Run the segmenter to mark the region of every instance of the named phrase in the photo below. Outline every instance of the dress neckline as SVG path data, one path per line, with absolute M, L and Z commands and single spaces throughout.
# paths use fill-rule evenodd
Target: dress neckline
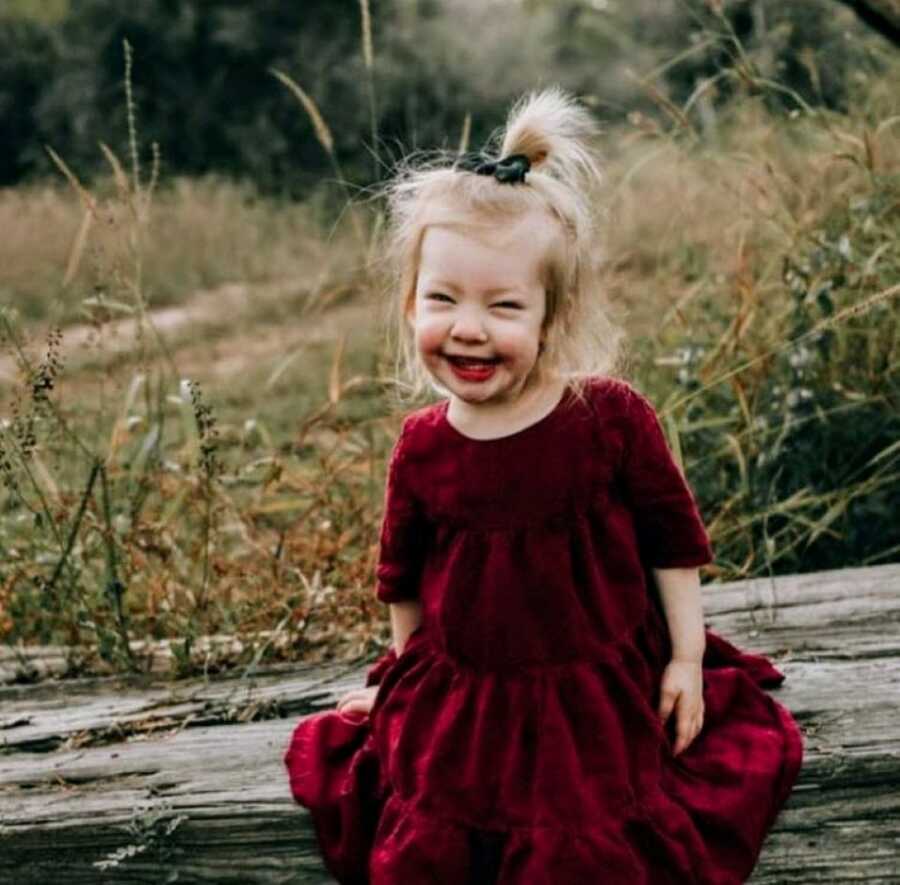
M 441 422 L 453 435 L 470 443 L 481 445 L 501 443 L 521 437 L 532 432 L 550 422 L 555 416 L 559 414 L 570 397 L 571 391 L 571 383 L 567 381 L 560 397 L 552 409 L 534 422 L 512 433 L 501 436 L 488 438 L 480 438 L 472 437 L 462 432 L 451 423 L 448 417 L 448 413 L 450 402 L 449 398 L 442 402 L 439 411 Z

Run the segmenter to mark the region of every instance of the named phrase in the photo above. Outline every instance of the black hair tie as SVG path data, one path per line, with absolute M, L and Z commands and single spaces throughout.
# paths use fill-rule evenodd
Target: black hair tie
M 460 156 L 454 164 L 453 168 L 476 173 L 482 175 L 493 175 L 497 181 L 504 183 L 517 183 L 524 182 L 526 173 L 531 169 L 531 162 L 525 154 L 513 154 L 495 161 L 487 159 L 480 153 L 468 153 Z

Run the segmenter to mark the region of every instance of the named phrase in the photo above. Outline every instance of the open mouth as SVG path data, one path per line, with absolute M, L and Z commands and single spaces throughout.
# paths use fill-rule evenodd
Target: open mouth
M 493 365 L 500 361 L 496 358 L 464 357 L 463 356 L 447 355 L 447 359 L 455 365 L 466 368 L 477 367 L 482 367 L 488 365 Z
M 488 380 L 494 373 L 496 366 L 499 362 L 499 358 L 483 358 L 463 357 L 451 355 L 445 355 L 455 375 L 464 380 L 478 382 Z

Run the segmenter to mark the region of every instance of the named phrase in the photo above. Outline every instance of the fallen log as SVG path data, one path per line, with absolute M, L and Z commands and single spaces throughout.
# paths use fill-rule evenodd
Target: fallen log
M 25 884 L 64 881 L 68 883 L 330 883 L 322 868 L 307 813 L 292 802 L 280 760 L 297 717 L 330 707 L 349 687 L 361 685 L 368 660 L 312 666 L 285 665 L 254 673 L 167 684 L 133 679 L 102 678 L 0 686 L 0 880 Z M 804 732 L 806 753 L 799 781 L 768 838 L 751 881 L 755 885 L 820 882 L 900 883 L 900 564 L 703 586 L 707 626 L 742 648 L 768 655 L 787 678 L 772 694 L 792 711 Z

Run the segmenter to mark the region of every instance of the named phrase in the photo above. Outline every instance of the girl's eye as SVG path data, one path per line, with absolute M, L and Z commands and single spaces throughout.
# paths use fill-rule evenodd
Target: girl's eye
M 434 292 L 436 293 L 430 293 L 425 296 L 426 300 L 448 301 L 452 302 L 452 299 L 444 293 Z
M 521 309 L 522 305 L 518 302 L 514 301 L 505 301 L 496 303 L 492 306 L 504 308 Z

